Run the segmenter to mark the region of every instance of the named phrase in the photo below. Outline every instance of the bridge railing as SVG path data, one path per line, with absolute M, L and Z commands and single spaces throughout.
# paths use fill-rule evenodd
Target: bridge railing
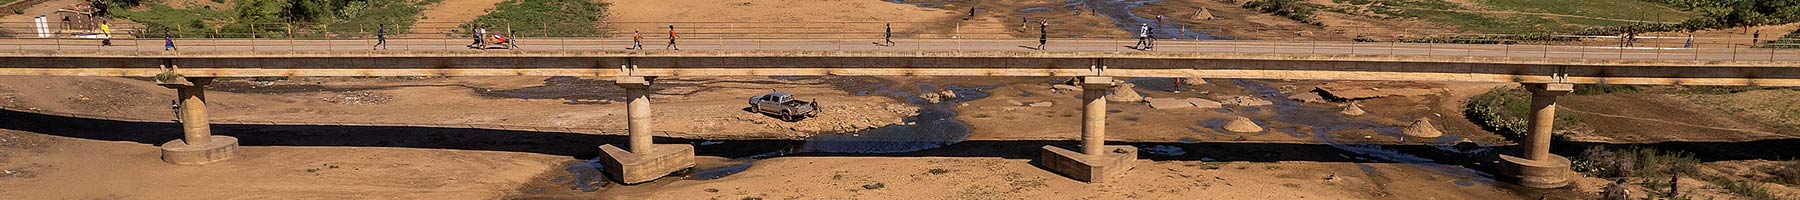
M 666 44 L 670 25 L 681 38 L 680 48 L 700 50 L 876 50 L 957 51 L 1035 50 L 1039 32 L 1035 23 L 1013 22 L 882 22 L 848 21 L 844 22 L 608 22 L 591 27 L 593 34 L 570 34 L 566 31 L 512 29 L 512 24 L 474 25 L 470 24 L 428 23 L 379 26 L 390 49 L 456 51 L 469 49 L 457 46 L 472 43 L 470 33 L 475 27 L 511 36 L 526 50 L 622 50 L 631 44 L 634 30 L 644 38 L 642 44 L 649 49 L 657 49 Z M 1444 30 L 1394 29 L 1374 27 L 1334 27 L 1328 30 L 1268 28 L 1230 31 L 1237 35 L 1257 35 L 1253 40 L 1219 40 L 1206 34 L 1228 31 L 1220 29 L 1191 29 L 1184 26 L 1173 32 L 1166 29 L 1153 34 L 1158 39 L 1155 51 L 1170 52 L 1304 54 L 1398 55 L 1610 59 L 1775 61 L 1800 60 L 1800 52 L 1781 48 L 1800 48 L 1800 41 L 1779 40 L 1776 32 L 1758 38 L 1735 34 L 1693 36 L 1667 33 L 1634 35 L 1471 34 Z M 179 50 L 262 51 L 364 51 L 377 42 L 377 28 L 366 25 L 351 27 L 323 24 L 201 24 L 190 27 L 155 27 L 127 24 L 110 26 L 111 34 L 103 34 L 97 26 L 52 22 L 40 30 L 36 24 L 21 22 L 0 22 L 0 51 L 75 50 L 114 51 L 163 51 L 163 36 L 171 37 Z M 1134 34 L 1123 31 L 1110 31 L 1118 34 L 1095 35 L 1094 31 L 1067 31 L 1051 24 L 1049 51 L 1138 51 Z M 891 26 L 896 45 L 877 47 Z M 110 37 L 114 46 L 101 46 L 101 39 Z
M 417 127 L 482 129 L 497 130 L 543 132 L 579 133 L 588 134 L 610 134 L 621 135 L 625 133 L 625 128 L 573 127 L 561 127 L 506 124 L 478 123 L 416 123 L 394 122 L 342 121 L 316 120 L 317 119 L 288 121 L 272 120 L 268 121 L 260 120 L 220 119 L 215 118 L 208 121 L 212 124 L 259 125 L 304 126 L 362 126 L 385 127 Z M 65 112 L 32 108 L 0 107 L 0 110 L 64 117 L 93 119 L 124 122 L 149 123 L 178 123 L 174 117 L 158 119 L 123 117 L 108 115 Z

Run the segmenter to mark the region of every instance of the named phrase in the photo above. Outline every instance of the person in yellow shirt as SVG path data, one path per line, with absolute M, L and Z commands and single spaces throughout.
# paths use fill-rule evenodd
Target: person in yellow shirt
M 112 46 L 110 39 L 111 39 L 111 30 L 109 25 L 104 23 L 102 23 L 99 27 L 101 30 L 103 34 L 102 46 Z

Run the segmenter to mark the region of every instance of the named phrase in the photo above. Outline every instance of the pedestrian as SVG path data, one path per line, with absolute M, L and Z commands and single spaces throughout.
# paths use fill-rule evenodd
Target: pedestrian
M 966 20 L 972 20 L 975 16 L 976 8 L 971 6 L 967 14 L 967 16 L 963 19 Z
M 1686 41 L 1684 45 L 1684 48 L 1691 48 L 1693 47 L 1694 39 L 1692 34 L 1690 33 L 1688 36 Z
M 166 31 L 165 32 L 165 51 L 175 50 L 178 51 L 178 48 L 176 48 L 175 44 L 172 39 L 172 34 Z
M 1637 34 L 1634 29 L 1633 31 L 1629 31 L 1627 32 L 1626 41 L 1626 46 L 1629 47 L 1633 47 L 1636 39 Z
M 891 23 L 887 23 L 885 26 L 884 37 L 884 42 L 885 46 L 894 46 L 895 44 L 892 39 L 893 34 L 892 33 L 892 28 Z
M 1140 24 L 1140 33 L 1138 36 L 1139 41 L 1135 45 L 1137 49 L 1142 50 L 1149 50 L 1148 38 L 1149 28 L 1148 24 Z
M 675 50 L 680 50 L 678 46 L 677 47 L 676 39 L 679 38 L 678 34 L 676 33 L 675 28 L 671 23 L 668 27 L 669 29 L 669 34 L 668 36 L 669 42 L 665 47 L 665 49 L 669 49 L 672 48 Z
M 473 41 L 470 45 L 467 45 L 471 48 L 475 48 L 483 43 L 483 38 L 482 29 L 474 28 L 471 29 L 471 34 Z
M 640 30 L 634 30 L 632 38 L 632 46 L 627 49 L 640 50 L 642 49 L 641 43 L 641 39 L 642 41 L 643 37 L 639 31 Z
M 174 121 L 177 122 L 181 122 L 183 117 L 182 113 L 181 104 L 182 99 L 176 99 L 171 101 L 171 110 L 174 114 L 175 116 Z
M 386 39 L 385 38 L 385 25 L 378 25 L 377 34 L 376 32 L 377 39 L 377 43 L 371 47 L 371 50 L 375 50 L 377 46 L 378 47 L 383 50 L 387 49 L 387 45 L 385 43 Z
M 1047 41 L 1047 27 L 1048 23 L 1046 19 L 1039 22 L 1040 33 L 1039 44 L 1035 50 L 1045 50 Z
M 1153 49 L 1155 45 L 1157 38 L 1154 37 L 1154 31 L 1156 27 L 1157 26 L 1148 26 L 1145 30 L 1145 37 L 1148 39 L 1149 49 Z
M 1029 30 L 1028 27 L 1030 23 L 1029 22 L 1028 17 L 1022 16 L 1021 17 L 1021 26 L 1020 30 L 1021 32 L 1025 32 Z
M 111 30 L 109 25 L 105 23 L 101 23 L 99 26 L 103 34 L 103 39 L 101 45 L 104 46 L 112 46 L 111 37 Z
M 1680 175 L 1679 171 L 1671 173 L 1671 177 L 1669 183 L 1669 190 L 1667 196 L 1672 197 L 1676 197 L 1680 196 L 1679 193 L 1680 184 L 1679 186 Z
M 1755 47 L 1760 41 L 1760 30 L 1756 30 L 1753 34 L 1753 39 L 1750 45 L 1751 47 Z
M 1611 200 L 1623 200 L 1630 199 L 1630 193 L 1628 188 L 1626 188 L 1627 183 L 1626 179 L 1617 179 L 1615 182 L 1605 187 L 1602 192 L 1602 199 Z

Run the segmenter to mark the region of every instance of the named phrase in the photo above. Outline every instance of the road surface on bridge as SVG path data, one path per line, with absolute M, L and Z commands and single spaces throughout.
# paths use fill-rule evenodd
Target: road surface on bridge
M 1687 48 L 1594 46 L 1465 44 L 1322 41 L 1294 41 L 1174 40 L 1157 40 L 1154 52 L 1173 53 L 1223 53 L 1268 54 L 1426 56 L 1512 58 L 1525 59 L 1602 59 L 1635 60 L 1744 61 L 1800 61 L 1800 51 L 1763 48 L 1749 48 L 1739 45 L 1716 44 L 1710 47 Z M 1143 52 L 1132 47 L 1138 41 L 1131 39 L 1052 39 L 1044 50 L 1034 50 L 1037 40 L 1023 39 L 897 39 L 894 46 L 877 45 L 878 39 L 751 39 L 729 38 L 716 39 L 698 38 L 677 40 L 681 50 L 690 51 L 875 51 L 886 52 L 941 51 L 1024 52 L 1038 51 L 1055 52 Z M 630 39 L 558 38 L 525 38 L 517 40 L 522 49 L 511 50 L 501 49 L 477 50 L 465 47 L 473 41 L 467 38 L 439 38 L 435 39 L 389 39 L 386 50 L 370 50 L 376 40 L 370 39 L 179 39 L 175 40 L 178 50 L 169 54 L 227 52 L 236 53 L 275 54 L 300 51 L 349 53 L 395 51 L 629 51 Z M 97 39 L 0 39 L 0 51 L 10 50 L 17 52 L 55 50 L 66 51 L 129 52 L 162 52 L 164 41 L 156 38 L 114 40 L 115 46 L 101 46 Z M 663 51 L 668 40 L 647 38 L 642 44 L 646 51 Z
M 1052 40 L 1048 50 L 1034 50 L 1036 40 L 982 39 L 903 39 L 893 46 L 877 45 L 874 39 L 680 39 L 681 50 L 661 50 L 667 40 L 646 41 L 646 50 L 628 50 L 629 40 L 581 38 L 527 38 L 519 40 L 521 48 L 476 50 L 465 47 L 469 39 L 389 39 L 388 50 L 370 50 L 374 40 L 198 39 L 175 41 L 179 50 L 165 51 L 158 39 L 115 41 L 116 46 L 99 46 L 96 40 L 45 39 L 0 39 L 0 57 L 11 62 L 0 63 L 0 75 L 125 76 L 158 76 L 169 66 L 180 66 L 180 75 L 198 77 L 315 76 L 830 76 L 1099 76 L 1336 80 L 1363 80 L 1702 85 L 1800 86 L 1800 51 L 1723 46 L 1716 48 L 1631 48 L 1584 46 L 1261 41 L 1160 41 L 1154 51 L 1132 49 L 1135 40 L 1087 39 Z

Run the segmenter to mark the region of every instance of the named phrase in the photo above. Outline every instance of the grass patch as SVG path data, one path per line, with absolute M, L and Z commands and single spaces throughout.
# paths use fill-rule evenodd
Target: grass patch
M 1572 167 L 1575 171 L 1599 178 L 1638 180 L 1638 184 L 1646 188 L 1645 194 L 1655 197 L 1666 197 L 1668 189 L 1674 186 L 1669 181 L 1673 177 L 1683 175 L 1697 175 L 1699 161 L 1691 153 L 1681 152 L 1665 152 L 1649 148 L 1633 147 L 1625 149 L 1607 149 L 1603 147 L 1593 147 L 1583 151 L 1580 155 L 1573 159 Z
M 1367 9 L 1329 9 L 1333 11 L 1356 15 L 1364 15 L 1359 12 L 1344 12 L 1348 10 L 1368 10 L 1380 18 L 1407 18 L 1451 26 L 1461 31 L 1497 34 L 1563 33 L 1588 31 L 1595 28 L 1627 26 L 1641 23 L 1652 24 L 1675 23 L 1695 18 L 1699 15 L 1669 5 L 1639 0 L 1481 0 L 1468 3 L 1454 3 L 1442 0 L 1334 0 L 1334 2 L 1349 4 Z
M 1528 130 L 1528 119 L 1531 107 L 1531 93 L 1522 89 L 1497 88 L 1471 98 L 1463 110 L 1470 120 L 1484 129 L 1512 139 L 1524 138 Z M 1566 114 L 1559 114 L 1554 121 L 1554 127 L 1560 130 L 1581 124 L 1581 118 Z
M 1633 93 L 1645 90 L 1647 86 L 1633 85 L 1617 85 L 1595 84 L 1576 84 L 1573 93 L 1579 95 L 1613 94 L 1618 93 Z
M 1626 20 L 1640 20 L 1654 22 L 1679 22 L 1693 16 L 1676 8 L 1655 3 L 1638 0 L 1484 0 L 1479 2 L 1491 9 L 1522 12 L 1544 13 Z
M 1788 199 L 1770 191 L 1769 189 L 1758 182 L 1753 182 L 1733 181 L 1725 178 L 1711 177 L 1706 179 L 1710 183 L 1723 189 L 1730 193 L 1756 200 L 1767 200 Z
M 1800 49 L 1800 30 L 1796 30 L 1781 37 L 1771 41 L 1758 47 L 1762 48 L 1794 49 Z
M 489 28 L 490 31 L 503 32 L 510 32 L 517 37 L 555 36 L 560 37 L 583 36 L 600 36 L 597 24 L 605 15 L 605 9 L 611 4 L 590 0 L 511 0 L 499 4 L 495 11 L 462 25 L 459 31 L 464 32 L 473 27 Z
M 1800 161 L 1790 161 L 1780 167 L 1780 168 L 1769 173 L 1775 176 L 1773 182 L 1785 184 L 1792 186 L 1800 186 Z
M 1800 135 L 1800 99 L 1791 98 L 1800 94 L 1800 87 L 1761 87 L 1739 86 L 1676 86 L 1672 93 L 1686 101 L 1721 113 L 1726 113 L 1761 122 L 1775 128 L 1776 132 L 1788 135 Z
M 128 19 L 145 25 L 147 30 L 138 37 L 161 37 L 165 32 L 180 37 L 208 37 L 218 30 L 217 24 L 229 20 L 236 15 L 234 11 L 199 8 L 176 9 L 162 4 L 151 4 L 149 8 L 141 11 L 134 11 L 130 9 L 117 8 L 109 10 L 113 16 Z
M 330 31 L 340 34 L 353 34 L 373 37 L 378 27 L 386 24 L 386 34 L 390 35 L 407 33 L 418 18 L 424 7 L 443 1 L 444 0 L 420 0 L 418 1 L 371 1 L 366 8 L 361 9 L 356 15 L 330 25 Z
M 133 9 L 129 7 L 115 7 L 110 10 L 114 18 L 123 18 L 146 25 L 140 37 L 160 37 L 166 32 L 184 38 L 211 37 L 291 37 L 312 38 L 322 37 L 329 33 L 336 37 L 357 37 L 372 36 L 379 25 L 386 24 L 390 34 L 406 33 L 423 7 L 443 0 L 385 0 L 349 1 L 340 8 L 311 21 L 284 19 L 293 3 L 301 0 L 238 0 L 235 8 L 194 8 L 176 9 L 160 2 L 143 2 L 142 9 Z M 125 6 L 116 2 L 115 6 Z
M 1324 6 L 1302 0 L 1251 0 L 1242 5 L 1245 8 L 1253 9 L 1265 13 L 1269 13 L 1278 16 L 1282 16 L 1295 21 L 1316 26 L 1323 24 L 1315 19 L 1314 12 L 1324 8 Z
M 1575 159 L 1573 168 L 1577 171 L 1599 178 L 1660 178 L 1664 180 L 1674 174 L 1692 174 L 1698 171 L 1699 160 L 1695 158 L 1692 153 L 1680 152 L 1663 152 L 1655 149 L 1636 147 L 1616 150 L 1599 147 L 1593 147 L 1583 151 L 1581 155 Z

